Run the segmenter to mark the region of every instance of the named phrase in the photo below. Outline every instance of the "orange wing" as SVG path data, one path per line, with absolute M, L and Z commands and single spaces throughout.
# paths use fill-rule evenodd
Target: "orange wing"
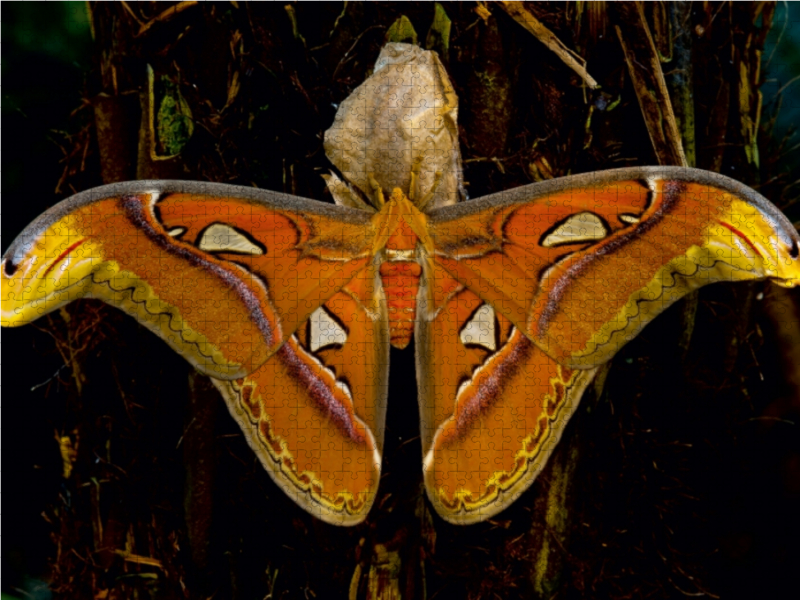
M 553 359 L 571 368 L 589 368 L 606 362 L 658 314 L 691 290 L 712 282 L 767 278 L 789 287 L 800 284 L 799 239 L 793 226 L 769 201 L 745 186 L 723 176 L 693 169 L 643 167 L 568 177 L 434 211 L 427 216 L 435 263 L 500 312 Z
M 386 306 L 374 269 L 370 268 L 339 291 L 314 313 L 265 364 L 245 378 L 234 381 L 213 380 L 256 454 L 277 484 L 302 507 L 324 521 L 339 525 L 355 525 L 365 518 L 375 498 L 380 477 L 389 366 L 389 333 Z
M 589 174 L 538 184 L 428 213 L 428 234 L 416 324 L 418 377 L 426 490 L 438 513 L 448 521 L 467 525 L 497 514 L 515 500 L 539 475 L 596 370 L 662 310 L 691 290 L 708 283 L 769 277 L 782 286 L 800 285 L 800 241 L 795 230 L 774 206 L 750 189 L 727 178 L 696 170 L 643 168 Z
M 427 493 L 438 513 L 447 521 L 458 524 L 471 524 L 493 516 L 515 501 L 530 485 L 542 470 L 576 408 L 586 387 L 593 379 L 596 369 L 574 370 L 561 366 L 531 342 L 504 316 L 470 290 L 451 278 L 443 268 L 429 263 L 426 272 L 427 307 L 438 306 L 434 311 L 420 310 L 415 333 L 416 340 L 424 477 Z
M 79 297 L 97 297 L 125 311 L 159 335 L 203 373 L 227 379 L 245 376 L 262 364 L 326 301 L 372 261 L 374 229 L 369 212 L 336 207 L 335 211 L 321 203 L 261 190 L 225 185 L 162 181 L 144 181 L 100 187 L 62 202 L 33 222 L 6 252 L 2 265 L 2 326 L 22 325 Z
M 128 312 L 166 341 L 203 373 L 210 374 L 255 452 L 276 483 L 303 508 L 328 522 L 350 526 L 366 518 L 379 482 L 388 376 L 388 322 L 385 302 L 373 259 L 379 241 L 370 212 L 341 208 L 265 191 L 224 185 L 158 181 L 105 186 L 64 201 L 29 226 L 7 252 L 1 268 L 4 287 L 2 306 L 3 326 L 20 325 L 79 297 L 96 297 Z

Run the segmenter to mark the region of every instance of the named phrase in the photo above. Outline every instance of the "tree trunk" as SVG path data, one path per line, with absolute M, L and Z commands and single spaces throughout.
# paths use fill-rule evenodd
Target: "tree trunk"
M 511 508 L 475 526 L 451 526 L 432 513 L 422 485 L 413 350 L 392 351 L 384 469 L 378 498 L 365 524 L 348 529 L 327 525 L 295 506 L 264 472 L 215 390 L 162 342 L 119 312 L 91 300 L 68 306 L 48 325 L 73 376 L 58 393 L 69 399 L 64 413 L 50 417 L 71 470 L 47 511 L 57 549 L 51 560 L 50 585 L 60 598 L 99 598 L 424 598 L 679 597 L 683 594 L 727 597 L 768 590 L 791 572 L 799 553 L 785 550 L 800 531 L 788 478 L 798 457 L 785 421 L 796 418 L 800 399 L 796 371 L 798 296 L 764 283 L 712 286 L 662 315 L 621 351 L 586 394 L 543 474 Z M 474 198 L 552 177 L 625 166 L 690 162 L 751 184 L 779 204 L 781 183 L 775 162 L 763 160 L 770 133 L 762 131 L 761 54 L 774 6 L 766 3 L 628 3 L 605 10 L 605 3 L 524 3 L 538 23 L 586 61 L 585 70 L 601 86 L 591 89 L 582 75 L 497 4 L 445 3 L 89 3 L 95 57 L 84 95 L 93 113 L 85 136 L 74 138 L 61 191 L 134 178 L 192 179 L 251 185 L 330 202 L 321 174 L 330 169 L 321 142 L 339 104 L 368 75 L 391 26 L 405 15 L 420 39 L 441 53 L 461 102 L 460 131 L 468 194 Z M 404 21 L 392 34 L 411 36 Z

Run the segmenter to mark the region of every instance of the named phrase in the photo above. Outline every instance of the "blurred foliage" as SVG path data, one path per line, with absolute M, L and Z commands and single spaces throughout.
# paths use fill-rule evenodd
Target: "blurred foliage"
M 783 1 L 778 3 L 772 29 L 765 45 L 762 67 L 767 72 L 767 82 L 761 87 L 767 101 L 774 104 L 777 91 L 785 86 L 784 97 L 775 129 L 778 136 L 790 130 L 797 131 L 797 125 L 800 121 L 800 79 L 796 78 L 800 76 L 800 3 Z
M 9 50 L 3 61 L 2 67 L 3 73 L 18 60 L 23 59 L 25 54 L 38 54 L 50 57 L 66 65 L 72 64 L 85 65 L 89 58 L 91 35 L 85 2 L 60 2 L 44 7 L 38 7 L 32 4 L 14 3 L 4 6 L 3 42 Z
M 4 51 L 1 69 L 3 82 L 1 115 L 7 138 L 14 140 L 13 152 L 8 150 L 2 157 L 3 187 L 6 202 L 11 202 L 15 193 L 41 193 L 51 195 L 59 173 L 71 113 L 81 105 L 83 81 L 89 66 L 91 47 L 91 35 L 84 2 L 29 3 L 25 2 L 10 2 L 3 6 L 2 34 Z M 2 223 L 4 246 L 11 242 L 19 229 L 36 216 L 36 206 L 28 213 L 23 206 Z
M 800 224 L 800 137 L 798 133 L 800 121 L 800 3 L 783 1 L 778 3 L 772 29 L 765 45 L 762 66 L 767 78 L 761 89 L 765 100 L 765 120 L 768 124 L 770 116 L 774 120 L 774 130 L 772 136 L 778 146 L 777 169 L 786 175 L 783 204 L 786 214 L 796 225 Z

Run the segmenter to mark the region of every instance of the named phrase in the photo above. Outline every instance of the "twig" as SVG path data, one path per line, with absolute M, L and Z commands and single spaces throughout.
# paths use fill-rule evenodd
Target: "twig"
M 540 22 L 531 12 L 527 10 L 521 2 L 501 1 L 500 5 L 515 21 L 526 29 L 553 52 L 570 68 L 581 77 L 588 87 L 595 89 L 599 87 L 597 81 L 589 75 L 585 67 L 581 62 L 585 62 L 583 58 L 572 51 L 551 31 Z
M 141 26 L 143 25 L 143 22 L 137 17 L 135 13 L 126 1 L 122 0 L 121 4 L 128 14 Z
M 789 13 L 788 4 L 785 0 L 781 3 L 784 5 L 784 20 L 782 28 L 777 40 L 774 46 L 766 63 L 765 68 L 768 69 L 775 54 L 775 53 L 781 42 L 787 26 L 789 19 Z
M 799 80 L 800 80 L 800 75 L 797 75 L 791 79 L 785 84 L 776 92 L 776 96 L 782 94 L 790 85 Z
M 159 13 L 156 17 L 141 25 L 139 32 L 137 33 L 137 37 L 140 36 L 157 23 L 163 22 L 168 20 L 179 13 L 189 8 L 198 4 L 197 0 L 185 0 Z
M 619 2 L 613 4 L 617 22 L 615 28 L 623 50 L 633 84 L 659 164 L 664 165 L 688 166 L 680 135 L 655 44 L 640 5 L 634 2 Z

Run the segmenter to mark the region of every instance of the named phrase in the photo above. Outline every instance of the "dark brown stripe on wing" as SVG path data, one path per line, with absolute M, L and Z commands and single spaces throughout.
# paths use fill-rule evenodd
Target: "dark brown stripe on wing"
M 266 344 L 271 347 L 276 343 L 273 329 L 268 318 L 263 311 L 261 300 L 256 293 L 247 286 L 241 276 L 205 258 L 202 252 L 176 243 L 174 238 L 158 228 L 161 224 L 156 221 L 151 202 L 143 200 L 141 196 L 126 196 L 118 200 L 127 219 L 146 235 L 148 239 L 166 253 L 179 257 L 191 264 L 216 275 L 227 288 L 233 290 L 248 310 L 249 317 L 261 333 Z
M 336 426 L 343 433 L 355 443 L 362 444 L 366 443 L 366 437 L 360 427 L 354 421 L 352 413 L 336 397 L 333 391 L 326 381 L 320 375 L 320 367 L 309 357 L 303 357 L 301 348 L 299 353 L 288 343 L 284 343 L 277 353 L 278 359 L 283 363 L 291 377 L 299 383 L 316 405 Z
M 573 283 L 581 277 L 598 261 L 619 251 L 632 242 L 645 235 L 659 224 L 665 216 L 674 210 L 685 188 L 685 183 L 680 181 L 662 181 L 661 196 L 661 201 L 649 217 L 634 227 L 586 250 L 586 254 L 567 269 L 553 285 L 549 293 L 545 307 L 539 317 L 537 325 L 537 336 L 541 336 L 547 329 L 560 308 L 562 300 Z M 648 204 L 652 205 L 655 201 L 654 197 Z
M 498 400 L 502 394 L 506 385 L 510 382 L 527 361 L 533 348 L 533 344 L 523 335 L 519 335 L 517 340 L 511 348 L 503 348 L 474 373 L 468 389 L 474 390 L 471 396 L 465 401 L 461 405 L 456 416 L 456 438 L 468 433 L 473 422 L 486 410 Z M 484 377 L 480 376 L 481 371 L 489 375 Z

